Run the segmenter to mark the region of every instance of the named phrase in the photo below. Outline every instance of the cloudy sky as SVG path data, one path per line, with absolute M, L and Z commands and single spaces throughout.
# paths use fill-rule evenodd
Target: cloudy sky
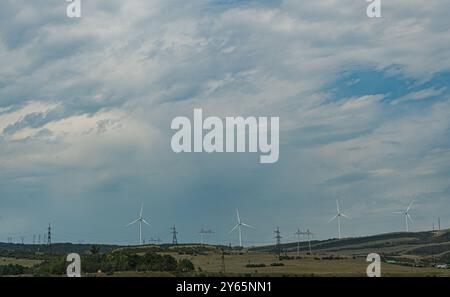
M 138 226 L 125 228 L 126 224 L 137 217 L 141 202 L 145 203 L 144 214 L 152 226 L 144 229 L 145 239 L 159 238 L 169 242 L 171 225 L 177 225 L 180 241 L 196 241 L 201 227 L 215 231 L 208 241 L 237 244 L 237 234 L 227 234 L 235 223 L 235 208 L 239 208 L 244 221 L 257 227 L 244 233 L 244 243 L 248 245 L 273 242 L 273 229 L 279 226 L 285 240 L 293 240 L 292 235 L 298 228 L 310 228 L 317 238 L 336 237 L 337 226 L 327 222 L 335 213 L 336 198 L 351 219 L 343 223 L 343 235 L 354 236 L 403 230 L 405 220 L 391 212 L 406 208 L 413 199 L 416 203 L 411 212 L 414 230 L 430 229 L 439 216 L 444 227 L 450 226 L 450 0 L 382 0 L 382 19 L 369 19 L 366 14 L 367 1 L 361 0 L 192 0 L 91 0 L 82 2 L 82 19 L 69 19 L 65 14 L 67 2 L 60 0 L 2 0 L 0 7 L 0 242 L 11 236 L 31 242 L 33 234 L 44 234 L 49 221 L 53 226 L 53 241 L 128 243 L 137 243 Z M 259 154 L 174 154 L 170 147 L 172 119 L 177 116 L 192 117 L 194 108 L 202 108 L 207 116 L 280 116 L 280 160 L 274 164 L 259 164 Z

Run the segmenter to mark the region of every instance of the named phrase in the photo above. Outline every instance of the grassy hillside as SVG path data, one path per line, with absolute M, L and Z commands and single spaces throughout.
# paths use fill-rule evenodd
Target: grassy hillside
M 396 258 L 420 260 L 425 262 L 434 261 L 448 262 L 450 258 L 450 230 L 445 230 L 433 232 L 429 231 L 425 232 L 407 233 L 392 233 L 363 237 L 323 240 L 325 241 L 311 241 L 311 247 L 314 253 L 325 253 L 345 255 L 363 256 L 373 252 L 379 253 L 386 258 Z M 283 251 L 289 253 L 297 250 L 297 242 L 281 244 Z M 265 246 L 251 248 L 250 250 L 260 252 L 272 252 L 277 248 L 273 245 Z M 299 251 L 308 252 L 308 242 L 301 242 Z

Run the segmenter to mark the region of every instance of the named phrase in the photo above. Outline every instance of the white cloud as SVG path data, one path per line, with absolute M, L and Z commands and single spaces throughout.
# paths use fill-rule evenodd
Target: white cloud
M 430 88 L 415 92 L 410 93 L 406 95 L 392 101 L 391 100 L 391 104 L 395 105 L 401 103 L 409 101 L 416 101 L 438 96 L 443 94 L 446 89 L 445 87 L 440 89 L 437 89 L 433 87 L 434 88 Z

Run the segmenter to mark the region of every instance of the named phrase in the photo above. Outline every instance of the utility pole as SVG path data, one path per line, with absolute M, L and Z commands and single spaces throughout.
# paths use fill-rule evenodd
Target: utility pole
M 300 252 L 300 235 L 301 235 L 305 234 L 299 230 L 301 229 L 298 229 L 296 233 L 293 234 L 297 235 L 297 240 L 298 238 L 297 245 L 297 255 L 299 258 Z
M 225 273 L 225 257 L 224 248 L 221 248 L 221 272 L 224 273 Z
M 277 227 L 277 229 L 273 232 L 277 235 L 275 236 L 276 242 L 276 251 L 280 260 L 281 257 L 281 240 L 282 236 L 280 234 L 279 227 Z
M 36 239 L 36 234 L 33 234 L 33 245 L 35 245 Z
M 173 236 L 171 237 L 173 237 L 172 242 L 173 245 L 178 245 L 177 236 L 176 226 L 174 225 L 171 230 L 172 230 L 171 232 Z
M 438 217 L 438 230 L 440 231 L 441 230 L 440 217 Z

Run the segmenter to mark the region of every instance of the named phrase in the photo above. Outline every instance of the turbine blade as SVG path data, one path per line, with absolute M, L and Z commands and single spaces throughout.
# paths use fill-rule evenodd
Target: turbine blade
M 414 201 L 412 201 L 408 207 L 406 211 L 407 213 L 413 205 L 414 203 Z
M 229 234 L 233 232 L 239 225 L 240 224 L 236 224 L 233 228 L 233 230 L 232 228 L 229 232 Z
M 336 201 L 337 210 L 338 214 L 340 211 L 339 206 L 339 202 L 337 198 Z
M 404 214 L 404 212 L 400 211 L 397 211 L 392 213 L 396 214 Z
M 142 219 L 142 222 L 148 225 L 149 226 L 151 225 L 144 219 Z
M 409 214 L 408 212 L 407 217 L 412 224 L 413 222 L 413 221 L 410 215 Z
M 349 219 L 351 218 L 347 215 L 343 213 L 341 213 L 341 216 L 345 217 L 345 218 Z
M 251 228 L 255 229 L 253 228 L 256 228 L 252 226 L 245 223 L 241 223 L 241 225 Z
M 140 220 L 138 219 L 135 220 L 126 225 L 126 227 L 127 227 L 138 222 Z
M 237 208 L 236 211 L 237 215 L 238 223 L 240 223 L 240 218 L 239 211 Z
M 329 223 L 336 219 L 338 216 L 339 215 L 335 215 L 335 216 L 331 218 L 328 222 Z
M 141 203 L 140 217 L 141 218 L 142 218 L 143 212 L 143 203 Z

